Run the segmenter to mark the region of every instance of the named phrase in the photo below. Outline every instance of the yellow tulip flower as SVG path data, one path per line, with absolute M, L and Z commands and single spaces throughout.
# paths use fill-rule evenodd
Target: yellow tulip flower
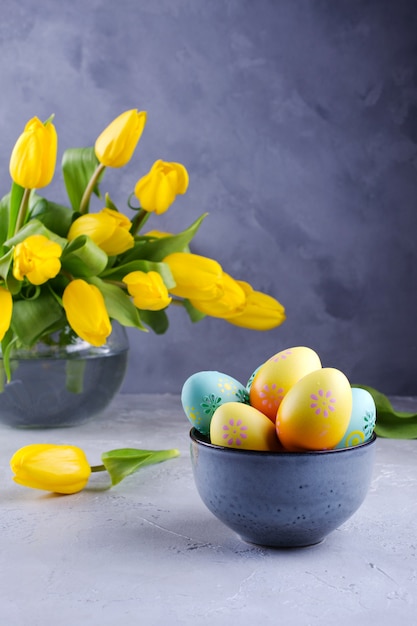
M 170 236 L 172 236 L 172 233 L 153 229 L 143 234 L 148 237 L 152 237 L 158 239 Z
M 55 277 L 59 273 L 61 266 L 60 257 L 62 253 L 61 246 L 57 243 L 52 241 L 43 235 L 31 235 L 22 242 L 16 245 L 13 255 L 13 276 L 18 280 L 22 281 L 26 277 L 33 285 L 40 285 Z
M 36 116 L 28 121 L 23 132 L 17 141 L 12 151 L 9 168 L 12 180 L 23 187 L 29 189 L 41 188 L 47 186 L 51 181 L 53 177 L 55 169 L 57 153 L 57 134 L 53 123 L 48 120 L 44 125 Z
M 131 221 L 123 214 L 110 208 L 104 208 L 101 212 L 94 214 L 86 214 L 81 216 L 73 222 L 68 233 L 67 237 L 70 242 L 80 235 L 88 235 L 108 256 L 114 256 L 122 253 L 134 246 L 134 239 L 129 230 L 131 226 Z
M 62 298 L 62 303 L 65 310 L 68 322 L 77 335 L 89 343 L 95 346 L 100 346 L 105 344 L 107 338 L 110 334 L 112 329 L 110 321 L 105 305 L 104 299 L 100 291 L 95 285 L 91 285 L 82 279 L 75 279 L 68 284 L 64 291 Z
M 149 310 L 160 310 L 166 308 L 172 300 L 164 283 L 160 274 L 154 271 L 145 272 L 139 271 L 134 271 L 124 276 L 123 281 L 127 286 L 128 292 L 133 298 L 133 303 L 138 309 Z
M 73 494 L 82 490 L 86 485 L 91 473 L 91 468 L 83 451 L 77 447 L 68 445 L 32 444 L 19 449 L 13 456 L 10 462 L 11 469 L 14 474 L 13 480 L 22 486 L 63 494 Z
M 9 328 L 11 320 L 13 307 L 13 302 L 11 293 L 4 287 L 0 285 L 0 341 L 3 339 L 5 334 Z
M 137 182 L 135 186 L 134 193 L 140 203 L 141 208 L 146 211 L 161 214 L 167 210 L 175 200 L 178 194 L 184 194 L 188 187 L 189 178 L 186 168 L 181 164 L 173 162 L 165 162 L 159 159 L 153 165 L 150 171 Z
M 197 310 L 210 316 L 225 319 L 235 316 L 243 311 L 246 300 L 246 296 L 244 291 L 237 281 L 227 274 L 223 272 L 222 279 L 223 294 L 219 297 L 211 300 L 200 300 L 192 298 L 191 303 Z
M 282 324 L 286 319 L 284 307 L 274 298 L 262 292 L 256 291 L 247 283 L 242 281 L 237 281 L 244 291 L 246 295 L 246 303 L 242 313 L 227 319 L 228 322 L 234 325 L 250 329 L 262 331 L 269 330 Z
M 139 112 L 136 108 L 125 112 L 120 115 L 111 122 L 100 135 L 95 142 L 95 153 L 101 165 L 117 168 L 122 167 L 128 163 L 131 158 L 144 129 L 147 115 L 146 112 Z
M 169 255 L 162 260 L 168 264 L 176 284 L 175 288 L 170 288 L 170 294 L 187 299 L 206 300 L 212 300 L 220 297 L 223 293 L 223 271 L 221 265 L 216 261 L 206 257 L 190 253 L 177 252 Z

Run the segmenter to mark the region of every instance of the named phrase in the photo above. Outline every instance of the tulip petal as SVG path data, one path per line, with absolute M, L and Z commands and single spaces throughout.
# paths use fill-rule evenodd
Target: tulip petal
M 4 287 L 0 286 L 0 341 L 3 339 L 5 334 L 9 328 L 11 320 L 13 307 L 13 302 L 11 293 Z
M 83 489 L 87 483 L 91 473 L 91 468 L 83 451 L 79 447 L 64 445 L 42 444 L 31 444 L 20 449 L 13 455 L 10 461 L 10 466 L 14 475 L 13 479 L 17 483 L 27 487 L 65 494 L 75 493 Z
M 139 309 L 156 311 L 164 309 L 170 304 L 172 300 L 164 283 L 161 276 L 156 271 L 145 272 L 139 271 L 135 271 L 126 275 L 122 280 L 127 286 L 129 294 L 133 297 L 133 303 Z
M 286 318 L 284 307 L 274 298 L 262 292 L 256 291 L 247 283 L 241 281 L 237 281 L 246 294 L 246 304 L 243 312 L 233 317 L 228 318 L 227 321 L 234 325 L 250 329 L 262 331 L 263 330 L 269 330 L 278 326 L 284 322 Z
M 223 272 L 222 281 L 223 292 L 220 297 L 210 300 L 200 300 L 192 298 L 190 302 L 197 310 L 209 316 L 227 319 L 235 316 L 243 312 L 246 301 L 246 296 L 244 291 L 237 281 L 227 274 Z
M 28 121 L 23 132 L 18 139 L 13 149 L 10 160 L 10 174 L 14 182 L 23 187 L 29 189 L 41 188 L 47 186 L 51 181 L 55 170 L 57 151 L 57 136 L 55 128 L 51 121 L 47 121 L 44 125 L 36 116 Z
M 188 187 L 188 173 L 186 169 L 182 164 L 157 160 L 147 174 L 137 181 L 134 192 L 143 210 L 160 214 L 164 213 L 175 200 L 177 195 L 185 193 Z
M 63 294 L 62 301 L 67 317 L 68 322 L 77 335 L 89 343 L 95 346 L 102 346 L 112 331 L 110 320 L 105 305 L 104 299 L 100 291 L 96 286 L 92 285 L 81 279 L 77 279 L 70 282 L 65 289 Z M 83 307 L 79 306 L 82 301 Z
M 146 121 L 146 112 L 138 112 L 135 108 L 123 113 L 113 120 L 98 137 L 95 143 L 95 152 L 98 159 L 103 165 L 116 168 L 124 166 L 131 158 L 138 142 L 142 134 Z
M 59 273 L 61 266 L 60 258 L 62 253 L 62 249 L 60 245 L 43 235 L 31 235 L 16 245 L 14 252 L 13 263 L 13 276 L 18 280 L 22 281 L 26 277 L 33 285 L 40 285 L 55 277 Z
M 173 253 L 164 258 L 164 262 L 168 264 L 175 280 L 176 286 L 169 290 L 171 294 L 192 300 L 212 300 L 220 297 L 223 293 L 222 279 L 223 275 L 223 271 L 221 265 L 216 261 L 212 259 L 191 253 Z
M 129 230 L 131 226 L 131 221 L 124 215 L 112 209 L 105 208 L 101 212 L 94 214 L 87 214 L 83 215 L 74 221 L 68 233 L 68 239 L 70 242 L 82 235 L 90 237 L 96 245 L 100 247 L 107 255 L 112 256 L 123 253 L 134 246 L 134 239 Z

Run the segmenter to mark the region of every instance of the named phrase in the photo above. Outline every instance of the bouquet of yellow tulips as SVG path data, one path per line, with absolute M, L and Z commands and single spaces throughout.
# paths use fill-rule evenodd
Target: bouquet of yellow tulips
M 218 261 L 191 253 L 189 245 L 206 214 L 201 216 L 185 230 L 176 234 L 153 231 L 140 234 L 150 214 L 163 214 L 188 187 L 188 173 L 183 164 L 158 160 L 136 183 L 127 201 L 127 208 L 133 213 L 130 220 L 106 193 L 103 197 L 100 189 L 105 168 L 121 168 L 130 161 L 146 124 L 147 114 L 133 109 L 122 113 L 107 126 L 96 140 L 94 147 L 66 149 L 62 159 L 62 172 L 70 207 L 55 203 L 36 192 L 50 183 L 55 171 L 57 155 L 57 134 L 52 117 L 44 122 L 35 117 L 28 122 L 13 149 L 10 161 L 11 191 L 0 200 L 0 337 L 4 371 L 10 381 L 10 356 L 15 348 L 29 348 L 50 335 L 70 328 L 72 334 L 95 346 L 103 345 L 112 331 L 112 319 L 124 326 L 164 333 L 168 327 L 167 308 L 172 304 L 182 305 L 193 322 L 207 315 L 221 318 L 232 324 L 258 330 L 266 330 L 281 324 L 285 318 L 284 308 L 277 300 L 226 274 Z M 98 213 L 88 212 L 93 193 L 100 197 L 103 207 Z

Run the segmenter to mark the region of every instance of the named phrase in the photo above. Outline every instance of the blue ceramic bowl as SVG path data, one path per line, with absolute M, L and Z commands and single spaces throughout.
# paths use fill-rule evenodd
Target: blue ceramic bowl
M 320 542 L 355 513 L 364 500 L 371 482 L 375 452 L 375 434 L 368 442 L 351 448 L 314 452 L 263 452 L 238 450 L 214 445 L 194 428 L 190 432 L 192 466 L 197 489 L 203 502 L 216 517 L 233 530 L 245 541 L 259 545 L 279 547 L 298 547 L 312 545 Z

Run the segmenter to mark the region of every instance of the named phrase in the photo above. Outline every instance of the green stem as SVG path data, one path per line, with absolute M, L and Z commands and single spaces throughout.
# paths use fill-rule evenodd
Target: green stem
M 132 221 L 132 225 L 130 229 L 130 233 L 134 236 L 136 235 L 140 228 L 140 227 L 144 225 L 148 218 L 149 218 L 150 214 L 149 212 L 144 210 L 145 209 L 139 209 L 136 214 Z
M 105 168 L 105 164 L 104 166 L 101 162 L 97 167 L 92 176 L 84 192 L 80 203 L 79 212 L 82 214 L 87 213 L 90 199 L 96 185 L 100 176 Z
M 17 337 L 13 337 L 2 350 L 3 367 L 6 378 L 6 382 L 9 383 L 11 382 L 11 373 L 10 356 L 13 345 L 17 342 Z M 8 333 L 13 332 L 9 329 Z
M 0 359 L 0 393 L 3 393 L 5 385 L 6 379 L 6 374 L 2 359 Z
M 95 466 L 91 466 L 91 469 L 92 473 L 98 472 L 107 471 L 105 466 L 103 465 L 99 465 Z
M 14 231 L 15 235 L 25 223 L 31 190 L 27 188 L 25 188 L 20 205 Z
M 103 278 L 103 282 L 104 282 L 107 284 L 113 285 L 125 290 L 126 290 L 126 284 L 121 281 L 107 279 Z

